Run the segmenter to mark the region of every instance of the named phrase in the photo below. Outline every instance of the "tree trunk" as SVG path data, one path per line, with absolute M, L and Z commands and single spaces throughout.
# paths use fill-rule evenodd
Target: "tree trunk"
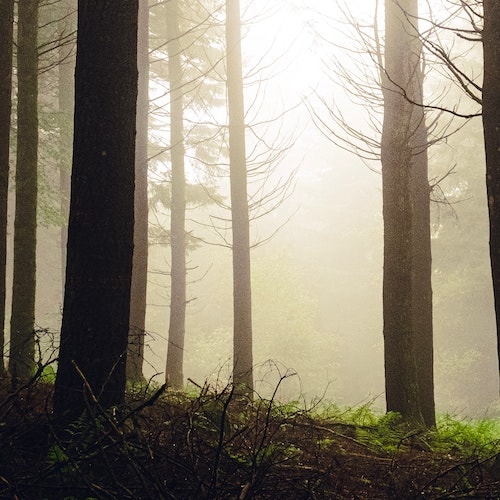
M 416 242 L 413 227 L 413 199 L 411 192 L 413 153 L 411 140 L 413 122 L 412 117 L 413 106 L 403 95 L 408 91 L 418 60 L 413 52 L 415 33 L 411 25 L 406 20 L 404 12 L 416 12 L 416 0 L 404 0 L 400 2 L 386 0 L 385 77 L 383 83 L 384 105 L 384 117 L 381 147 L 383 186 L 384 247 L 383 302 L 385 371 L 387 411 L 399 412 L 405 420 L 417 424 L 424 423 L 420 408 L 415 349 L 415 335 L 414 324 L 415 306 L 413 298 L 413 246 Z
M 496 315 L 498 359 L 500 364 L 500 5 L 498 0 L 484 0 L 483 4 L 484 14 L 483 42 L 484 60 L 484 74 L 482 92 L 482 112 L 486 159 L 486 179 L 489 213 L 490 235 L 490 254 Z
M 186 253 L 185 220 L 186 203 L 185 186 L 183 107 L 183 75 L 181 61 L 181 51 L 179 27 L 178 0 L 171 0 L 167 5 L 167 24 L 169 73 L 170 89 L 170 116 L 171 190 L 171 232 L 170 236 L 171 250 L 171 300 L 166 372 L 167 384 L 176 389 L 182 388 L 184 383 L 183 368 L 186 304 Z
M 417 380 L 418 399 L 424 423 L 428 428 L 435 427 L 436 423 L 435 415 L 433 355 L 433 323 L 432 278 L 431 231 L 430 210 L 430 188 L 428 178 L 428 156 L 427 152 L 428 138 L 428 132 L 425 122 L 425 114 L 423 106 L 412 106 L 412 133 L 410 140 L 412 151 L 411 174 L 412 217 L 413 227 L 413 256 L 412 273 L 413 327 Z M 417 49 L 415 56 L 415 68 L 413 82 L 412 100 L 421 103 L 423 99 L 423 77 Z M 415 39 L 415 45 L 419 41 Z
M 8 218 L 8 196 L 9 174 L 10 132 L 12 100 L 12 63 L 13 29 L 14 0 L 0 0 L 0 45 L 1 49 L 0 54 L 0 378 L 5 376 L 4 354 L 5 342 L 6 283 L 7 224 Z
M 38 131 L 38 48 L 37 44 L 39 0 L 26 0 L 18 3 L 18 66 L 17 70 L 18 84 L 16 183 L 16 200 L 15 207 L 13 265 L 13 285 L 9 369 L 14 385 L 19 381 L 27 380 L 32 376 L 34 367 L 34 339 L 36 268 L 37 189 Z
M 60 236 L 61 260 L 61 290 L 64 290 L 66 260 L 66 255 L 69 208 L 73 127 L 74 99 L 74 79 L 75 61 L 74 54 L 75 44 L 67 41 L 59 49 L 58 80 L 59 122 L 59 171 L 61 203 L 60 208 L 63 219 Z M 61 2 L 60 15 L 61 34 L 66 37 L 76 29 L 76 0 L 68 0 Z
M 249 213 L 247 191 L 247 180 L 243 86 L 241 51 L 241 35 L 240 4 L 239 0 L 226 0 L 227 92 L 228 96 L 229 124 L 230 172 L 232 227 L 233 277 L 233 311 L 234 317 L 233 376 L 235 385 L 250 393 L 253 388 L 252 319 L 251 290 L 250 240 L 249 233 Z
M 129 324 L 133 244 L 136 103 L 137 97 L 137 38 L 138 0 L 88 0 L 79 3 L 75 87 L 75 121 L 66 279 L 59 363 L 55 386 L 54 409 L 56 415 L 67 421 L 76 418 L 97 399 L 103 408 L 123 403 L 126 375 L 126 358 Z
M 127 358 L 127 380 L 134 382 L 140 382 L 144 380 L 142 371 L 144 354 L 148 261 L 148 145 L 149 79 L 149 0 L 139 0 L 138 47 L 138 69 L 139 75 L 138 84 L 136 148 L 135 155 L 135 207 L 133 267 L 132 271 L 129 338 Z

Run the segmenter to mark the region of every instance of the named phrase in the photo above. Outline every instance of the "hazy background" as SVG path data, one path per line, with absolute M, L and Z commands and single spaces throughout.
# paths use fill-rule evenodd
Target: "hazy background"
M 371 402 L 378 408 L 384 408 L 383 338 L 382 333 L 382 205 L 380 164 L 366 162 L 332 144 L 313 123 L 303 99 L 327 120 L 329 115 L 319 97 L 339 109 L 357 129 L 370 133 L 364 109 L 349 100 L 329 62 L 333 53 L 345 67 L 356 69 L 350 57 L 326 41 L 349 46 L 348 33 L 330 18 L 342 17 L 335 5 L 306 7 L 313 2 L 277 2 L 274 8 L 259 0 L 244 15 L 252 21 L 245 28 L 243 46 L 246 68 L 251 69 L 264 56 L 271 64 L 259 72 L 252 71 L 246 89 L 246 103 L 255 103 L 248 112 L 247 120 L 272 118 L 291 108 L 295 108 L 267 127 L 267 136 L 278 142 L 291 140 L 293 145 L 276 167 L 269 185 L 296 172 L 294 189 L 277 209 L 252 224 L 253 241 L 266 238 L 282 227 L 271 240 L 253 250 L 254 360 L 256 364 L 256 389 L 266 396 L 283 374 L 297 372 L 282 384 L 279 396 L 292 399 L 324 397 L 340 404 L 352 405 Z M 431 178 L 439 177 L 455 165 L 455 171 L 433 190 L 436 198 L 445 196 L 451 204 L 433 203 L 433 270 L 436 393 L 437 411 L 463 415 L 498 415 L 498 374 L 492 289 L 489 269 L 487 213 L 481 123 L 477 117 L 444 143 L 435 146 L 430 150 Z M 189 281 L 184 375 L 202 385 L 206 379 L 224 381 L 230 373 L 232 348 L 232 285 L 230 249 L 202 243 L 188 255 Z M 167 344 L 169 308 L 169 247 L 151 246 L 150 259 L 145 374 L 163 382 Z M 61 317 L 59 236 L 56 228 L 41 227 L 38 266 L 37 325 L 56 332 Z M 216 207 L 190 208 L 188 229 L 200 238 L 222 244 L 214 232 L 198 223 L 218 213 Z M 374 2 L 356 2 L 357 14 L 370 20 Z M 168 226 L 168 212 L 152 214 L 152 222 Z M 227 179 L 219 179 L 220 192 L 227 195 Z M 469 65 L 480 68 L 481 62 L 475 54 Z M 427 87 L 431 93 L 439 83 L 432 79 Z M 194 182 L 198 176 L 194 170 L 187 173 Z M 151 92 L 158 88 L 152 81 Z M 247 148 L 253 149 L 252 137 Z

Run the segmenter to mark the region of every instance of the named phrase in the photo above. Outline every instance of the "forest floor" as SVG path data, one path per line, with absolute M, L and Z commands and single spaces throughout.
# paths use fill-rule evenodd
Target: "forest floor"
M 500 499 L 500 438 L 497 421 L 461 422 L 442 418 L 435 431 L 408 428 L 396 415 L 375 416 L 369 408 L 344 409 L 322 403 L 305 408 L 297 403 L 282 404 L 272 400 L 251 401 L 243 397 L 236 397 L 229 387 L 218 390 L 206 386 L 191 394 L 167 391 L 162 388 L 137 390 L 128 394 L 127 404 L 110 412 L 92 409 L 61 433 L 56 430 L 51 412 L 52 384 L 39 380 L 13 392 L 6 382 L 0 384 L 0 498 L 28 499 L 352 499 L 473 498 Z

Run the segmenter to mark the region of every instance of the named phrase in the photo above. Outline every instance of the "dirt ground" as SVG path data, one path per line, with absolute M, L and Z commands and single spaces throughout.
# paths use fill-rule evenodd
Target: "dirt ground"
M 250 403 L 233 400 L 230 394 L 203 394 L 194 398 L 183 395 L 162 395 L 153 400 L 132 398 L 125 406 L 110 413 L 89 407 L 89 414 L 62 432 L 53 418 L 50 405 L 52 389 L 49 384 L 38 383 L 14 392 L 5 384 L 0 389 L 0 498 L 32 499 L 198 499 L 403 499 L 500 498 L 500 459 L 498 453 L 465 455 L 456 449 L 433 451 L 423 431 L 399 432 L 390 445 L 382 441 L 380 429 L 365 427 L 329 419 L 320 419 L 302 411 L 290 412 L 268 402 Z

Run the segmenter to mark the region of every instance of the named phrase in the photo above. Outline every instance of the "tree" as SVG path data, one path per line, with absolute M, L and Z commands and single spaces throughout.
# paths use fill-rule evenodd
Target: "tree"
M 213 181 L 222 175 L 226 176 L 229 170 L 226 162 L 228 129 L 227 123 L 220 124 L 217 116 L 221 113 L 212 110 L 226 111 L 225 93 L 220 92 L 226 88 L 225 44 L 221 36 L 223 24 L 217 22 L 224 10 L 225 3 L 209 1 L 182 8 L 179 15 L 178 36 L 165 43 L 170 54 L 168 59 L 171 64 L 179 52 L 182 69 L 182 93 L 179 85 L 174 86 L 176 68 L 170 65 L 167 79 L 171 81 L 168 93 L 176 91 L 179 98 L 170 95 L 171 108 L 170 127 L 182 128 L 184 132 L 173 137 L 166 151 L 170 153 L 171 177 L 168 182 L 152 183 L 152 200 L 157 200 L 170 209 L 172 226 L 170 231 L 156 227 L 150 232 L 171 243 L 173 256 L 169 273 L 172 279 L 171 306 L 171 332 L 177 332 L 177 337 L 169 336 L 167 371 L 168 382 L 173 385 L 172 358 L 176 361 L 178 385 L 182 386 L 182 368 L 184 352 L 184 323 L 187 300 L 185 290 L 187 269 L 184 258 L 175 249 L 182 238 L 174 236 L 182 221 L 183 244 L 190 250 L 192 241 L 210 243 L 211 238 L 185 229 L 186 224 L 193 223 L 200 228 L 209 227 L 223 241 L 222 245 L 232 249 L 232 241 L 227 237 L 232 221 L 226 214 L 203 214 L 209 217 L 208 223 L 193 217 L 185 221 L 185 204 L 195 203 L 200 207 L 211 203 L 224 211 L 230 208 L 222 197 L 214 194 Z M 289 180 L 277 183 L 270 189 L 264 189 L 276 179 L 270 180 L 286 147 L 280 148 L 269 137 L 269 123 L 274 120 L 265 119 L 248 128 L 258 144 L 252 148 L 254 162 L 245 157 L 245 170 L 252 173 L 255 188 L 257 177 L 261 181 L 252 198 L 252 202 L 246 211 L 253 212 L 255 218 L 261 217 L 278 206 L 286 196 L 292 184 Z M 184 174 L 180 175 L 180 156 L 185 161 L 189 161 L 190 169 L 196 173 L 198 179 L 203 178 L 204 185 L 187 183 Z M 255 80 L 252 85 L 258 87 L 263 81 L 253 67 L 251 71 Z M 267 132 L 265 140 L 259 133 L 259 126 Z M 263 161 L 266 156 L 257 146 L 261 146 L 268 152 L 267 159 Z M 154 65 L 157 74 L 161 69 L 161 65 Z M 181 109 L 180 97 L 186 105 Z M 174 197 L 184 201 L 174 203 Z M 179 51 L 175 51 L 175 45 L 179 45 Z M 167 9 L 173 2 L 168 2 Z M 283 119 L 284 113 L 278 115 Z M 184 190 L 184 195 L 178 195 Z
M 38 47 L 37 42 L 39 1 L 35 0 L 28 0 L 19 3 L 18 16 L 18 66 L 17 71 L 18 83 L 17 129 L 16 184 L 16 196 L 14 230 L 12 311 L 10 327 L 10 354 L 9 369 L 14 385 L 19 380 L 27 380 L 32 374 L 34 366 L 34 347 L 36 267 L 37 190 L 38 134 Z
M 0 45 L 1 49 L 0 54 L 0 378 L 5 375 L 4 355 L 5 337 L 6 279 L 7 228 L 9 171 L 10 133 L 11 112 L 12 74 L 13 21 L 14 13 L 14 0 L 0 0 Z
M 456 34 L 460 40 L 475 43 L 481 40 L 483 47 L 483 84 L 478 83 L 476 74 L 468 68 L 464 69 L 459 63 L 462 53 L 455 57 L 456 52 L 444 46 L 439 39 L 436 43 L 427 38 L 423 39 L 425 46 L 441 63 L 448 73 L 452 82 L 461 89 L 472 102 L 481 105 L 481 112 L 466 113 L 458 109 L 455 100 L 451 106 L 440 108 L 444 111 L 458 117 L 467 118 L 482 115 L 486 161 L 486 183 L 488 202 L 490 237 L 490 259 L 495 306 L 497 338 L 497 357 L 500 364 L 500 228 L 498 204 L 500 193 L 500 181 L 499 168 L 500 154 L 498 150 L 498 132 L 499 100 L 498 93 L 499 85 L 497 78 L 500 73 L 500 60 L 498 38 L 500 32 L 497 22 L 500 15 L 500 8 L 497 2 L 489 0 L 472 0 L 468 2 L 455 2 L 450 0 L 449 3 L 454 11 L 453 19 L 463 17 L 458 25 L 447 26 L 445 22 L 439 23 L 432 21 L 433 27 L 437 29 L 442 28 Z M 462 24 L 465 18 L 466 27 Z
M 204 4 L 190 5 L 174 0 L 158 6 L 161 13 L 157 18 L 162 21 L 161 25 L 152 24 L 155 36 L 160 37 L 166 32 L 166 41 L 158 46 L 158 51 L 165 47 L 166 57 L 156 57 L 155 75 L 163 76 L 162 80 L 168 82 L 168 88 L 165 93 L 170 103 L 163 108 L 168 110 L 163 121 L 168 121 L 169 142 L 162 148 L 165 154 L 155 155 L 161 161 L 166 156 L 171 169 L 166 181 L 162 175 L 159 183 L 152 183 L 151 190 L 152 194 L 151 201 L 155 208 L 162 206 L 170 210 L 170 225 L 168 229 L 161 225 L 154 227 L 152 233 L 158 241 L 168 242 L 170 246 L 170 271 L 163 273 L 170 276 L 170 301 L 166 369 L 165 376 L 169 386 L 176 389 L 182 388 L 184 381 L 183 371 L 186 311 L 187 279 L 186 257 L 189 246 L 193 247 L 193 238 L 189 238 L 186 233 L 186 204 L 200 201 L 200 193 L 208 200 L 208 187 L 187 185 L 185 174 L 186 145 L 197 149 L 195 154 L 201 152 L 206 145 L 196 147 L 192 138 L 201 143 L 206 142 L 206 137 L 196 132 L 195 127 L 203 127 L 201 119 L 187 131 L 184 124 L 186 108 L 195 113 L 200 109 L 206 109 L 203 102 L 206 97 L 206 89 L 211 87 L 205 84 L 209 74 L 210 63 L 204 51 L 209 39 L 207 33 L 211 27 L 207 21 Z M 161 105 L 154 117 L 164 113 Z M 204 18 L 200 20 L 200 14 L 205 14 Z M 200 160 L 195 156 L 193 163 Z M 165 59 L 168 65 L 162 64 Z
M 229 122 L 230 189 L 231 193 L 232 246 L 233 270 L 233 378 L 235 386 L 242 386 L 244 391 L 251 391 L 253 387 L 252 323 L 250 245 L 249 228 L 249 210 L 248 203 L 245 134 L 245 119 L 241 51 L 241 28 L 239 0 L 226 0 L 227 95 Z
M 415 126 L 410 143 L 412 150 L 411 184 L 412 218 L 412 298 L 412 326 L 414 338 L 415 358 L 417 373 L 417 388 L 419 405 L 425 425 L 430 428 L 436 425 L 434 390 L 434 352 L 432 272 L 431 229 L 430 198 L 431 189 L 428 179 L 428 132 L 425 122 L 424 108 L 420 106 L 414 106 L 413 113 L 413 122 Z M 422 103 L 422 86 L 423 76 L 419 67 L 416 71 L 417 75 L 413 81 L 418 99 Z
M 497 24 L 500 14 L 500 8 L 497 2 L 489 0 L 471 0 L 470 2 L 450 3 L 455 10 L 455 17 L 462 13 L 468 26 L 452 26 L 451 31 L 455 33 L 460 40 L 475 43 L 481 41 L 483 48 L 483 84 L 477 83 L 477 77 L 474 72 L 460 66 L 458 57 L 453 57 L 454 52 L 445 48 L 441 43 L 432 44 L 427 40 L 423 41 L 442 63 L 450 75 L 453 82 L 475 103 L 481 105 L 481 113 L 463 113 L 457 109 L 456 103 L 443 110 L 453 115 L 468 118 L 481 115 L 482 117 L 485 153 L 486 157 L 486 186 L 488 202 L 489 226 L 490 237 L 489 241 L 491 270 L 495 307 L 497 338 L 497 357 L 500 363 L 500 213 L 498 202 L 500 194 L 500 171 L 499 167 L 500 155 L 498 148 L 499 98 L 498 94 L 499 86 L 497 79 L 500 72 L 500 50 L 498 44 L 499 28 Z M 451 29 L 444 24 L 434 23 L 438 28 Z
M 435 425 L 433 358 L 433 311 L 431 278 L 432 274 L 430 208 L 430 187 L 428 179 L 428 149 L 433 142 L 427 127 L 423 95 L 422 45 L 419 37 L 417 3 L 391 1 L 386 2 L 386 20 L 385 53 L 380 43 L 377 24 L 378 12 L 374 15 L 373 35 L 346 12 L 346 21 L 353 27 L 360 46 L 345 48 L 356 57 L 368 56 L 374 64 L 362 78 L 356 79 L 334 59 L 334 63 L 346 90 L 355 100 L 363 102 L 369 110 L 368 119 L 376 135 L 361 132 L 348 124 L 341 113 L 327 107 L 334 124 L 328 124 L 313 110 L 316 121 L 334 143 L 365 159 L 382 162 L 384 218 L 384 296 L 383 305 L 387 400 L 388 411 L 400 411 L 406 419 L 418 421 L 422 417 L 428 428 Z M 383 123 L 380 128 L 377 117 L 383 104 Z M 434 131 L 438 137 L 440 131 Z
M 419 170 L 426 167 L 416 163 L 418 148 L 425 150 L 426 142 L 421 134 L 415 134 L 424 118 L 419 112 L 416 116 L 416 107 L 407 97 L 414 101 L 420 97 L 415 94 L 415 81 L 420 81 L 420 52 L 417 34 L 406 16 L 417 16 L 417 0 L 406 0 L 399 2 L 387 0 L 385 4 L 385 56 L 383 82 L 384 114 L 381 144 L 384 232 L 384 272 L 383 276 L 384 342 L 387 411 L 399 412 L 405 419 L 415 423 L 422 423 L 423 419 L 419 397 L 419 383 L 416 359 L 416 347 L 417 343 L 414 318 L 417 313 L 412 293 L 418 288 L 414 284 L 414 247 L 417 243 L 415 230 L 415 199 L 412 195 L 412 183 Z M 425 142 L 418 145 L 419 138 Z
M 183 95 L 184 91 L 181 59 L 182 51 L 180 42 L 179 21 L 179 8 L 177 0 L 171 0 L 167 7 L 167 29 L 168 41 L 167 48 L 168 52 L 170 92 L 170 132 L 171 176 L 171 225 L 170 234 L 171 256 L 171 299 L 166 371 L 167 383 L 176 389 L 182 388 L 184 379 L 183 366 L 186 308 L 186 238 L 185 234 L 186 190 L 185 168 Z
M 488 202 L 490 231 L 490 254 L 497 328 L 497 341 L 498 357 L 500 361 L 500 141 L 499 136 L 500 122 L 500 4 L 496 0 L 483 0 L 483 30 L 482 35 L 484 58 L 484 73 L 482 91 L 482 114 L 486 160 L 486 178 Z
M 127 357 L 127 379 L 131 381 L 142 381 L 144 376 L 142 372 L 144 351 L 146 306 L 148 262 L 148 146 L 149 80 L 149 0 L 139 0 L 137 57 L 138 63 L 138 83 L 136 148 L 135 153 L 135 193 L 134 216 L 134 248 L 131 289 L 130 320 L 130 327 Z
M 74 109 L 74 71 L 75 67 L 74 52 L 75 47 L 73 33 L 76 28 L 76 9 L 75 0 L 60 1 L 60 17 L 59 21 L 60 27 L 61 44 L 58 48 L 58 82 L 59 126 L 59 157 L 60 209 L 63 221 L 61 225 L 61 278 L 62 290 L 64 286 L 65 270 L 66 262 L 67 232 L 67 221 L 69 212 L 71 154 L 73 131 L 73 125 L 72 121 Z
M 221 171 L 221 161 L 226 155 L 224 135 L 211 114 L 212 108 L 224 106 L 225 84 L 218 78 L 224 57 L 221 23 L 217 22 L 221 1 L 209 1 L 192 4 L 176 1 L 155 4 L 151 16 L 152 35 L 157 41 L 151 67 L 155 86 L 165 86 L 165 94 L 154 101 L 152 107 L 152 135 L 155 147 L 153 169 L 156 163 L 160 168 L 152 177 L 150 188 L 150 201 L 157 223 L 150 228 L 150 239 L 159 245 L 170 245 L 170 270 L 160 272 L 163 287 L 163 276 L 170 276 L 170 315 L 168 327 L 166 378 L 171 387 L 179 388 L 183 387 L 183 376 L 186 311 L 189 300 L 187 296 L 187 272 L 186 262 L 188 252 L 200 246 L 200 239 L 188 224 L 204 225 L 196 218 L 186 221 L 186 206 L 190 206 L 199 209 L 207 205 L 221 202 L 221 197 L 215 193 L 214 172 Z M 198 177 L 190 182 L 185 177 L 185 161 Z M 169 227 L 163 223 L 163 207 L 169 211 Z M 169 133 L 156 135 L 156 126 L 166 127 Z M 165 173 L 164 164 L 169 164 L 170 169 Z M 168 106 L 162 103 L 163 98 L 168 99 Z
M 412 331 L 414 339 L 415 357 L 417 373 L 417 391 L 419 407 L 425 425 L 430 428 L 436 425 L 434 391 L 434 362 L 432 268 L 430 199 L 431 189 L 428 178 L 428 149 L 432 141 L 429 140 L 429 132 L 426 122 L 426 113 L 423 104 L 423 93 L 424 77 L 422 57 L 422 45 L 418 37 L 418 2 L 408 6 L 412 10 L 402 13 L 413 27 L 413 34 L 408 30 L 413 39 L 408 41 L 411 52 L 409 58 L 410 69 L 407 93 L 412 104 L 408 142 L 411 150 L 410 171 L 410 186 L 412 229 L 412 274 L 411 279 L 412 289 L 411 293 L 412 307 Z
M 75 121 L 66 279 L 59 363 L 55 386 L 54 409 L 56 415 L 68 421 L 77 417 L 96 400 L 104 408 L 123 402 L 126 374 L 125 367 L 129 324 L 133 242 L 136 104 L 137 96 L 137 50 L 138 0 L 89 0 L 79 3 L 75 84 Z

